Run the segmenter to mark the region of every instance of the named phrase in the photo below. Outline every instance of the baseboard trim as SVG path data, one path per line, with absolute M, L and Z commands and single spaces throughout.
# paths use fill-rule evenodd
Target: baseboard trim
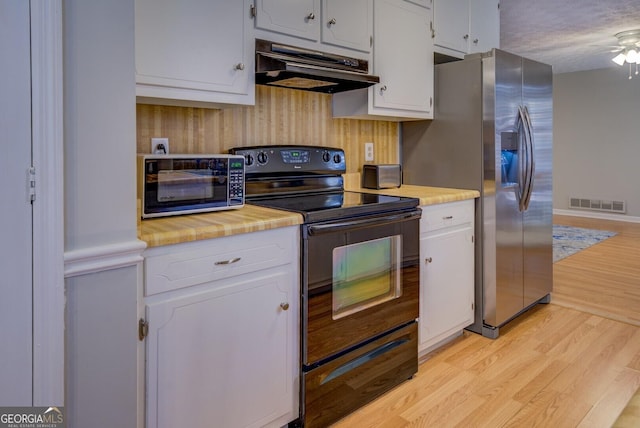
M 579 210 L 575 210 L 553 209 L 553 215 L 560 215 L 580 217 L 600 219 L 616 221 L 636 223 L 640 223 L 640 217 L 606 213 L 586 211 Z
M 146 247 L 146 243 L 139 240 L 88 248 L 65 252 L 64 256 L 65 268 L 65 278 L 94 273 L 138 264 L 143 261 L 142 253 Z

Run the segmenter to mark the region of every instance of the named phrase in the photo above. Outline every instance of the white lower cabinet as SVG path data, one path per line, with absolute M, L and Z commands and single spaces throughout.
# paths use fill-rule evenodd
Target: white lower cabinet
M 474 199 L 443 204 L 424 206 L 421 221 L 420 254 L 421 260 L 419 338 L 419 354 L 424 355 L 461 333 L 463 329 L 474 322 Z
M 147 428 L 198 427 L 245 427 L 282 426 L 298 417 L 299 324 L 299 276 L 298 259 L 299 237 L 298 226 L 172 246 L 151 249 L 145 260 L 145 287 L 150 290 L 157 278 L 165 275 L 193 279 L 176 283 L 180 288 L 145 297 L 146 314 L 148 325 L 146 367 Z M 202 269 L 203 260 L 210 265 L 217 279 L 207 278 Z M 260 270 L 248 272 L 242 265 L 247 254 L 252 266 L 261 266 Z M 254 248 L 265 248 L 262 266 L 256 258 Z M 210 256 L 219 249 L 225 255 L 215 262 Z M 164 260 L 164 268 L 153 262 L 155 257 Z M 184 259 L 183 254 L 190 254 L 190 263 Z M 202 283 L 197 278 L 206 278 Z

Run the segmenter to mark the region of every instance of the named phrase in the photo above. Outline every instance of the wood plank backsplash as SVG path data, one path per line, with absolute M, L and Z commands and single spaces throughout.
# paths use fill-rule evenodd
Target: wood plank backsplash
M 360 172 L 364 161 L 364 142 L 374 141 L 375 163 L 399 163 L 399 126 L 397 122 L 367 120 L 333 119 L 331 113 L 331 95 L 257 85 L 255 106 L 239 106 L 221 110 L 213 109 L 137 104 L 137 153 L 150 153 L 150 138 L 155 137 L 168 137 L 171 153 L 225 153 L 231 147 L 276 144 L 300 144 L 344 148 L 347 161 L 347 173 Z

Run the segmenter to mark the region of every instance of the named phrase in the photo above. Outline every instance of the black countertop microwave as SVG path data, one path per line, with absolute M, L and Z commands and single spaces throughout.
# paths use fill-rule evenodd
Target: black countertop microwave
M 138 197 L 141 201 L 142 207 L 141 218 L 148 218 L 240 208 L 244 206 L 245 182 L 245 161 L 243 156 L 223 154 L 181 155 L 168 154 L 170 155 L 138 155 Z

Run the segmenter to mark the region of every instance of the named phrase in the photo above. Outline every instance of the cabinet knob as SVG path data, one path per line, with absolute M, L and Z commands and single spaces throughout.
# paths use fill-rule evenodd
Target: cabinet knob
M 385 85 L 384 85 L 380 87 L 380 91 L 381 93 L 387 90 L 387 86 Z
M 449 215 L 450 216 L 443 216 L 442 219 L 445 220 L 449 220 L 453 219 L 453 216 Z
M 468 40 L 469 36 L 469 34 L 465 34 L 463 37 L 464 40 Z
M 235 65 L 235 69 L 238 70 L 244 70 L 245 66 L 243 63 L 239 63 Z
M 282 302 L 280 305 L 281 309 L 285 311 L 287 311 L 289 308 L 289 303 L 287 302 Z
M 336 20 L 337 19 L 333 18 L 332 19 L 328 21 L 328 25 L 334 25 L 336 24 Z
M 217 261 L 213 264 L 218 265 L 227 265 L 235 263 L 241 260 L 241 258 L 240 257 L 236 257 L 228 260 L 218 261 Z
M 315 14 L 312 12 L 307 15 L 306 19 L 310 20 L 314 20 L 315 18 Z
M 479 39 L 477 38 L 473 40 L 474 45 L 475 44 L 478 44 Z
M 432 259 L 433 258 L 429 257 L 425 259 L 425 263 L 432 263 Z

